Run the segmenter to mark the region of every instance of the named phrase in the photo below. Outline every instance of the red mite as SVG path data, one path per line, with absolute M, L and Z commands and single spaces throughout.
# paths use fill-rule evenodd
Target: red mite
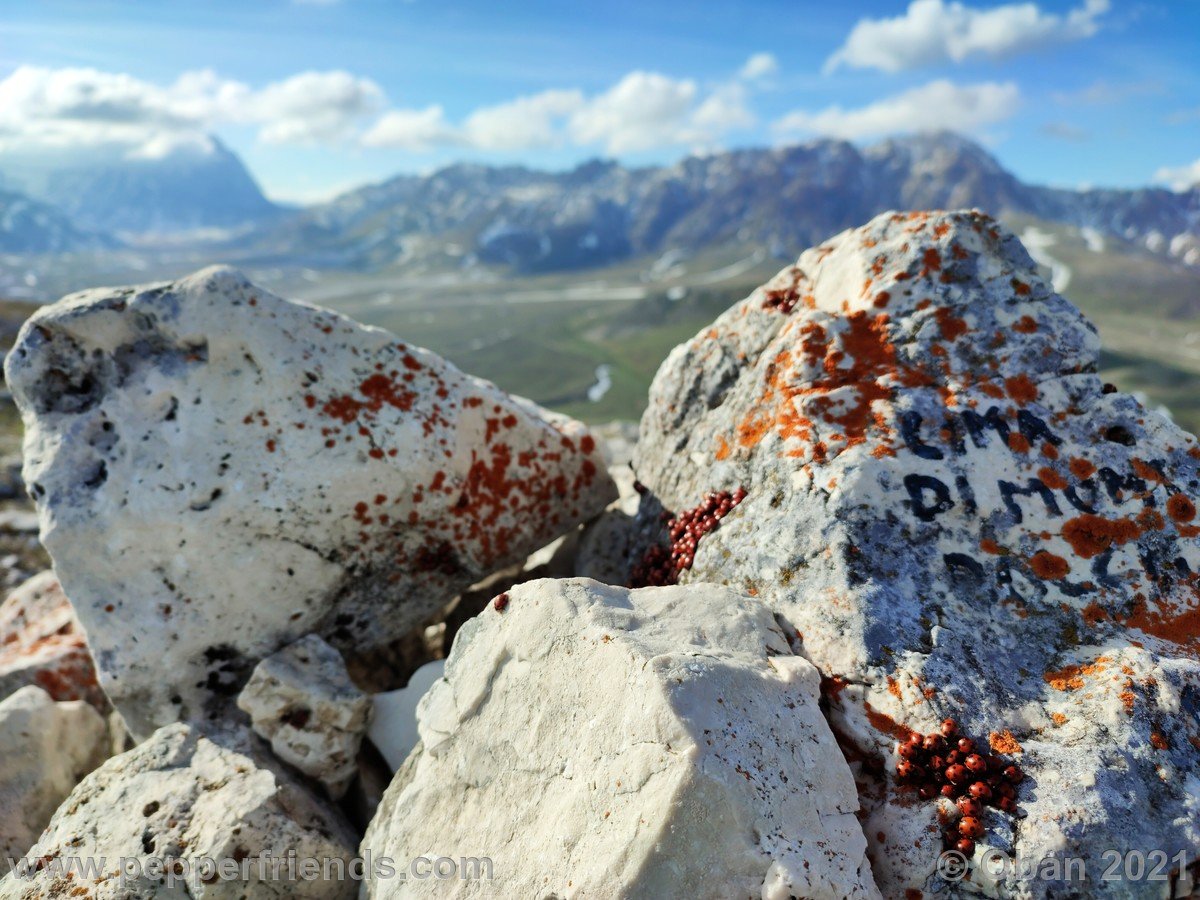
M 946 799 L 954 802 L 960 817 L 947 823 L 944 838 L 947 846 L 969 856 L 975 852 L 975 841 L 986 833 L 981 816 L 986 805 L 1010 814 L 1017 813 L 1016 787 L 1023 779 L 1021 768 L 985 751 L 976 752 L 976 742 L 961 733 L 955 719 L 945 719 L 937 731 L 926 735 L 912 734 L 896 745 L 895 751 L 899 758 L 895 771 L 900 781 L 915 788 L 918 796 L 924 800 Z
M 494 599 L 493 604 L 494 609 L 499 612 L 503 612 L 507 608 L 510 599 L 508 593 L 501 593 Z

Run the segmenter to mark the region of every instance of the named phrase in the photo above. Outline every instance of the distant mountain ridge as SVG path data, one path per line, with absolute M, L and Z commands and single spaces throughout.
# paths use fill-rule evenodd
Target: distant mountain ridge
M 321 265 L 379 268 L 456 246 L 468 261 L 507 265 L 520 272 L 562 271 L 599 266 L 669 249 L 693 250 L 722 243 L 753 243 L 784 257 L 887 209 L 979 207 L 993 214 L 1026 214 L 1144 243 L 1152 250 L 1200 263 L 1200 187 L 1179 194 L 1162 188 L 1076 191 L 1023 184 L 978 144 L 950 132 L 890 139 L 861 150 L 846 141 L 823 140 L 777 149 L 745 149 L 691 157 L 665 167 L 628 168 L 611 161 L 591 161 L 565 173 L 460 163 L 426 176 L 405 175 L 357 190 L 289 217 L 264 234 L 259 244 L 270 254 L 302 249 Z
M 114 247 L 117 242 L 100 234 L 82 231 L 59 209 L 15 192 L 0 190 L 0 254 L 49 254 L 87 250 L 100 250 Z
M 210 138 L 208 149 L 188 147 L 158 158 L 119 158 L 75 164 L 0 163 L 5 184 L 60 210 L 76 229 L 119 237 L 165 237 L 193 232 L 253 229 L 284 214 L 281 209 L 266 198 L 240 158 L 215 138 Z

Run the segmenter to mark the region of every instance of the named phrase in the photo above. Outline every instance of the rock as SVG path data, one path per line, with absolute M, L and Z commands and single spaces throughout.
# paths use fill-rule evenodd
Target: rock
M 137 900 L 184 897 L 206 900 L 281 898 L 354 898 L 357 886 L 351 880 L 318 879 L 307 881 L 289 877 L 306 860 L 331 860 L 345 867 L 354 855 L 353 836 L 342 819 L 284 773 L 263 765 L 265 761 L 244 748 L 243 736 L 220 738 L 240 746 L 228 748 L 192 726 L 180 723 L 162 728 L 136 748 L 107 762 L 80 783 L 55 814 L 28 857 L 44 860 L 38 872 L 13 871 L 0 886 L 0 897 L 54 900 L 83 894 L 102 900 Z M 104 860 L 105 871 L 83 872 L 71 861 Z M 286 859 L 290 851 L 297 861 L 290 871 Z M 68 864 L 75 867 L 70 879 L 63 872 Z
M 103 718 L 87 704 L 77 701 L 56 703 L 43 689 L 27 685 L 0 703 L 0 877 L 10 870 L 9 861 L 24 857 L 56 810 L 80 780 L 106 759 L 107 733 Z
M 1009 846 L 1023 860 L 1079 855 L 1100 869 L 1103 850 L 1164 851 L 1175 867 L 1200 855 L 1200 584 L 1200 525 L 1194 501 L 1200 484 L 1198 441 L 1096 377 L 1099 343 L 1095 328 L 1048 285 L 1016 238 L 982 213 L 886 214 L 804 253 L 797 263 L 672 353 L 655 378 L 634 465 L 649 490 L 634 539 L 655 572 L 688 582 L 721 582 L 764 599 L 802 638 L 803 652 L 824 674 L 831 721 L 859 775 L 875 876 L 886 897 L 944 887 L 932 873 L 943 844 L 937 804 L 896 783 L 894 742 L 914 730 L 928 733 L 949 715 L 981 746 L 1020 764 L 1027 777 L 1016 793 L 1017 816 L 1000 815 L 1008 834 L 991 829 L 988 846 Z M 721 519 L 698 524 L 698 547 L 681 534 L 672 566 L 658 515 L 693 508 L 710 491 L 727 498 L 741 486 L 748 494 Z M 999 885 L 1006 896 L 1062 896 L 1062 885 L 1016 874 Z M 1150 896 L 1157 885 L 1111 884 L 1107 896 Z
M 26 581 L 0 605 L 0 700 L 26 685 L 38 685 L 57 701 L 84 700 L 104 712 L 109 704 L 100 688 L 85 636 L 72 608 L 53 572 L 46 571 Z
M 853 781 L 818 706 L 818 672 L 792 652 L 769 610 L 761 603 L 709 585 L 631 591 L 577 579 L 523 583 L 460 630 L 444 674 L 421 701 L 418 712 L 422 749 L 410 755 L 364 839 L 363 850 L 402 861 L 436 850 L 492 860 L 493 883 L 372 881 L 368 897 L 397 897 L 432 890 L 494 896 L 802 897 L 815 898 L 878 897 L 867 863 Z
M 383 756 L 393 771 L 398 770 L 419 741 L 416 716 L 418 704 L 431 687 L 443 677 L 446 660 L 436 660 L 423 666 L 415 672 L 408 685 L 400 690 L 377 694 L 372 697 L 374 708 L 374 717 L 369 733 L 370 740 Z
M 435 355 L 328 311 L 276 298 L 231 271 L 214 267 L 169 285 L 86 291 L 39 310 L 25 325 L 6 363 L 6 375 L 26 425 L 24 478 L 39 507 L 44 543 L 88 633 L 104 686 L 138 738 L 169 722 L 221 715 L 257 661 L 307 633 L 318 633 L 345 654 L 355 674 L 354 657 L 385 648 L 487 573 L 514 563 L 602 509 L 614 493 L 592 437 L 577 422 L 550 415 L 454 368 Z M 140 641 L 127 640 L 130 622 L 138 622 Z
M 0 531 L 22 534 L 36 534 L 40 528 L 37 514 L 33 510 L 15 509 L 0 511 Z
M 356 773 L 359 747 L 371 721 L 372 700 L 351 681 L 340 653 L 316 635 L 309 635 L 259 663 L 238 699 L 238 707 L 251 716 L 254 731 L 270 742 L 277 757 L 322 783 L 334 799 L 342 797 Z

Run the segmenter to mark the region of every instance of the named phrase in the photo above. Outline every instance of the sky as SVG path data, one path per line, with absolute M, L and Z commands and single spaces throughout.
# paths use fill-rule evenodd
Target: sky
M 1200 1 L 1093 0 L 868 2 L 623 0 L 613 2 L 450 0 L 0 0 L 0 174 L 7 160 L 133 158 L 209 152 L 214 135 L 239 154 L 272 199 L 312 203 L 366 182 L 464 160 L 562 169 L 599 155 L 636 165 L 671 162 L 689 153 L 835 137 L 866 145 L 892 134 L 949 127 L 979 140 L 1024 181 L 1070 187 L 1164 185 L 1177 189 L 1200 180 Z

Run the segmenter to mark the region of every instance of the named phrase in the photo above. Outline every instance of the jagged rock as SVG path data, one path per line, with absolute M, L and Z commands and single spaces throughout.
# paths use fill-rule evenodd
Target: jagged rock
M 43 689 L 27 685 L 0 703 L 0 877 L 10 870 L 9 861 L 24 857 L 56 810 L 81 780 L 107 757 L 107 732 L 103 718 L 86 703 L 76 701 L 56 703 Z
M 258 660 L 306 633 L 317 633 L 352 658 L 383 649 L 483 575 L 514 563 L 603 508 L 614 493 L 591 436 L 577 423 L 541 411 L 459 371 L 434 355 L 328 311 L 280 299 L 217 267 L 168 285 L 86 291 L 38 311 L 26 324 L 6 362 L 6 374 L 26 426 L 24 476 L 42 517 L 42 536 L 99 660 L 100 681 L 139 738 L 165 723 L 221 714 Z M 137 622 L 139 641 L 128 640 L 130 622 Z
M 334 799 L 343 796 L 357 770 L 357 756 L 363 738 L 370 724 L 372 711 L 372 699 L 357 687 L 350 678 L 340 653 L 316 635 L 309 635 L 260 662 L 238 699 L 238 706 L 251 717 L 254 731 L 270 742 L 276 756 L 323 784 Z
M 853 780 L 818 709 L 818 672 L 792 651 L 769 610 L 759 602 L 708 585 L 632 591 L 576 579 L 534 581 L 516 587 L 460 630 L 444 674 L 419 704 L 419 726 L 423 749 L 410 755 L 364 839 L 362 850 L 404 861 L 443 847 L 465 856 L 491 859 L 495 882 L 371 882 L 368 897 L 396 897 L 431 890 L 470 896 L 878 897 L 867 863 Z
M 804 253 L 799 261 L 671 354 L 654 381 L 634 466 L 649 489 L 635 543 L 663 542 L 660 511 L 693 508 L 707 492 L 747 488 L 748 496 L 692 548 L 685 534 L 674 548 L 694 565 L 673 570 L 682 582 L 717 581 L 762 598 L 802 635 L 803 651 L 825 674 L 831 722 L 858 771 L 876 880 L 887 897 L 939 887 L 933 870 L 944 841 L 937 806 L 896 785 L 894 740 L 953 716 L 968 734 L 1017 760 L 1026 774 L 1012 815 L 978 847 L 1008 845 L 1025 861 L 1056 854 L 1086 857 L 1098 871 L 1104 849 L 1166 852 L 1169 870 L 1200 855 L 1200 635 L 1197 441 L 1096 377 L 1099 342 L 1094 327 L 1046 283 L 1017 239 L 985 215 L 965 212 L 882 216 Z M 1062 885 L 1016 874 L 992 889 L 1023 897 L 1064 896 Z M 1160 887 L 1144 882 L 1107 885 L 1108 896 L 1150 896 Z
M 446 660 L 435 660 L 424 665 L 414 673 L 408 685 L 399 690 L 377 694 L 372 697 L 375 712 L 369 734 L 370 740 L 383 756 L 393 771 L 400 769 L 405 760 L 419 741 L 416 712 L 420 701 L 432 686 L 444 676 Z
M 27 580 L 0 605 L 0 700 L 26 685 L 38 685 L 57 701 L 85 700 L 100 710 L 108 708 L 108 702 L 99 686 L 85 635 L 66 596 L 53 572 L 47 571 Z
M 36 872 L 13 871 L 0 885 L 1 897 L 44 900 L 73 897 L 81 893 L 99 900 L 142 900 L 189 897 L 198 900 L 262 900 L 266 898 L 354 898 L 357 885 L 351 880 L 290 878 L 306 860 L 340 860 L 344 868 L 354 856 L 354 838 L 343 819 L 285 773 L 269 766 L 248 748 L 247 735 L 206 735 L 190 724 L 165 726 L 136 748 L 107 762 L 80 783 L 55 814 L 49 825 L 28 856 L 42 861 Z M 78 860 L 103 860 L 107 869 L 86 873 L 79 870 Z M 289 870 L 286 857 L 293 852 L 297 863 Z M 74 866 L 73 877 L 66 877 L 66 866 Z M 121 871 L 121 860 L 134 860 Z M 204 860 L 216 862 L 215 872 Z

